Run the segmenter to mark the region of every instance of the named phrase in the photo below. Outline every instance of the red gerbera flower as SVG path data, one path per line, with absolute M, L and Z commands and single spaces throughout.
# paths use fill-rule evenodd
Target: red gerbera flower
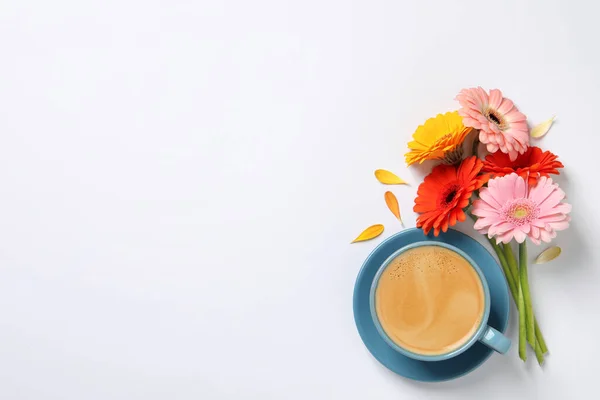
M 549 177 L 549 174 L 559 174 L 558 168 L 562 168 L 565 166 L 559 161 L 557 156 L 549 151 L 544 152 L 538 147 L 529 147 L 526 152 L 518 156 L 514 161 L 510 161 L 508 155 L 500 152 L 493 153 L 487 156 L 484 162 L 483 172 L 487 172 L 496 177 L 508 175 L 512 173 L 516 173 L 524 179 L 527 180 L 530 185 L 534 185 L 541 176 Z
M 479 175 L 484 163 L 476 157 L 472 156 L 464 160 L 458 167 L 450 165 L 440 165 L 434 168 L 430 174 L 426 177 L 419 187 L 415 201 L 414 211 L 421 214 L 417 219 L 417 227 L 422 229 L 426 235 L 433 229 L 435 237 L 439 235 L 440 230 L 446 232 L 449 226 L 455 225 L 457 221 L 463 221 L 467 218 L 463 210 L 468 205 L 472 192 L 482 187 L 489 179 L 489 175 Z

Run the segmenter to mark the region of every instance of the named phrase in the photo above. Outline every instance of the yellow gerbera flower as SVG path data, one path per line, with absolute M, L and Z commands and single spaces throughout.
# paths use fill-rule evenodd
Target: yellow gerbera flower
M 441 159 L 449 163 L 453 163 L 462 160 L 462 144 L 466 136 L 470 133 L 472 129 L 463 125 L 462 118 L 457 111 L 438 114 L 436 117 L 428 119 L 424 124 L 419 126 L 413 134 L 413 140 L 407 144 L 410 150 L 405 156 L 407 166 L 417 162 L 421 163 L 426 160 L 435 159 Z

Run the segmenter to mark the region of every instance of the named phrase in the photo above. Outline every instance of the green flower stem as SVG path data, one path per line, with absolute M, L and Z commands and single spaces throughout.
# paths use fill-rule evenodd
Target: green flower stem
M 547 346 L 536 319 L 534 317 L 534 324 L 536 339 L 536 343 L 539 343 L 540 348 L 542 352 L 542 354 L 544 354 L 548 353 L 548 349 Z
M 517 261 L 510 245 L 505 243 L 503 245 L 504 252 L 509 266 L 515 280 L 515 282 L 519 282 L 519 274 Z
M 535 343 L 534 318 L 528 278 L 527 259 L 527 252 L 526 241 L 519 244 L 519 263 L 520 281 L 524 299 L 526 316 L 526 320 L 527 340 L 532 347 L 535 348 Z
M 509 268 L 507 261 L 502 248 L 490 239 L 490 242 L 495 251 L 498 256 L 509 286 L 513 299 L 516 304 L 518 297 L 518 289 L 513 277 L 512 273 Z M 540 366 L 544 361 L 544 354 L 542 346 L 542 343 L 538 340 L 535 345 L 535 353 Z M 537 320 L 536 323 L 536 339 L 538 334 L 539 334 L 541 338 L 541 333 L 537 325 Z
M 511 270 L 517 273 L 512 275 L 515 280 L 517 288 L 517 306 L 519 314 L 519 356 L 524 362 L 526 359 L 526 342 L 527 336 L 525 299 L 523 289 L 518 272 L 517 262 L 511 247 L 510 244 L 504 244 L 503 246 L 506 259 Z M 535 347 L 535 342 L 532 347 Z
M 512 258 L 513 262 L 509 264 L 509 268 L 515 282 L 518 282 L 520 279 L 520 275 L 518 270 L 516 261 L 513 254 L 512 249 L 509 244 L 504 244 L 504 248 L 507 260 Z M 536 339 L 540 342 L 540 347 L 543 354 L 547 354 L 548 350 L 545 340 L 536 319 L 534 317 L 534 323 L 535 335 Z M 518 293 L 517 295 L 513 294 L 515 302 L 517 301 Z M 509 251 L 512 257 L 508 256 Z M 500 249 L 500 245 L 496 247 Z M 491 238 L 489 242 L 492 242 Z
M 518 308 L 519 286 L 519 274 L 516 261 L 512 250 L 509 245 L 504 245 L 508 250 L 512 256 L 512 263 L 509 265 L 508 258 L 503 250 L 502 246 L 498 245 L 494 240 L 487 238 L 490 244 L 496 253 L 500 262 L 502 268 L 505 275 L 514 301 Z M 536 357 L 540 366 L 544 359 L 543 355 L 547 353 L 548 349 L 542 333 L 537 321 L 534 317 L 534 324 L 536 343 L 535 349 Z M 470 212 L 467 212 L 470 217 L 476 222 L 477 217 L 473 216 Z
M 540 345 L 539 341 L 536 341 L 535 346 L 535 353 L 537 361 L 540 366 L 544 363 L 544 357 L 543 352 Z
M 526 315 L 523 293 L 522 288 L 519 281 L 518 289 L 518 293 L 517 304 L 519 316 L 519 357 L 525 362 L 527 358 L 526 351 Z
M 495 243 L 494 239 L 488 239 L 490 243 L 495 251 L 498 257 L 504 273 L 506 277 L 512 296 L 515 301 L 518 297 L 517 285 L 516 285 L 514 277 L 506 259 L 506 257 L 501 247 Z

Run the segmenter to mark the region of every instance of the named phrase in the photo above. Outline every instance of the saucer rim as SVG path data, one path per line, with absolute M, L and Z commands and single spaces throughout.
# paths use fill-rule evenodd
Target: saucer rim
M 369 352 L 379 363 L 392 372 L 404 378 L 414 381 L 428 383 L 436 383 L 454 380 L 462 377 L 476 370 L 490 358 L 494 351 L 489 349 L 488 353 L 472 366 L 456 375 L 450 377 L 437 379 L 421 379 L 417 377 L 406 376 L 391 368 L 372 350 L 368 344 L 370 341 L 367 337 L 359 321 L 358 303 L 359 303 L 358 297 L 359 283 L 364 279 L 363 276 L 370 261 L 381 249 L 387 243 L 398 237 L 417 231 L 422 232 L 422 230 L 417 228 L 409 228 L 396 233 L 379 243 L 369 254 L 365 259 L 360 269 L 354 284 L 353 297 L 353 314 L 355 325 L 358 331 L 361 340 Z M 504 334 L 508 328 L 508 323 L 510 316 L 510 302 L 508 290 L 508 286 L 504 278 L 500 284 L 506 294 L 505 312 L 501 319 L 502 327 L 497 330 Z M 487 249 L 479 242 L 470 236 L 464 233 L 454 229 L 448 230 L 456 233 L 468 240 L 475 242 L 489 255 L 499 269 L 501 269 L 491 252 Z M 443 241 L 443 239 L 432 238 L 431 235 L 423 235 L 423 239 L 409 242 L 406 246 L 419 241 Z M 428 363 L 437 361 L 428 361 L 412 360 L 417 362 Z M 388 346 L 389 351 L 395 351 L 393 348 Z M 500 274 L 504 276 L 503 272 L 499 270 Z M 409 358 L 402 354 L 400 354 L 404 357 Z M 445 360 L 446 363 L 451 360 Z M 460 248 L 454 244 L 455 247 Z

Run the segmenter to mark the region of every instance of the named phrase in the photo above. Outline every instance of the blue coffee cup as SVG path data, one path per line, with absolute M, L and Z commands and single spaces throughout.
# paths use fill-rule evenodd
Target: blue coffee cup
M 410 358 L 423 361 L 440 361 L 450 359 L 464 352 L 479 341 L 499 353 L 503 354 L 507 352 L 511 345 L 511 340 L 509 339 L 500 332 L 487 324 L 490 312 L 490 296 L 489 287 L 484 274 L 473 260 L 461 250 L 451 245 L 440 242 L 424 241 L 414 243 L 404 247 L 393 253 L 379 268 L 372 283 L 370 293 L 370 306 L 371 314 L 376 328 L 380 335 L 387 343 L 391 347 L 398 352 Z M 484 296 L 484 310 L 478 327 L 472 336 L 460 346 L 445 354 L 428 355 L 415 353 L 402 347 L 395 342 L 387 335 L 382 326 L 377 315 L 375 305 L 375 291 L 378 286 L 380 277 L 392 261 L 406 251 L 423 246 L 438 246 L 452 251 L 464 258 L 477 273 L 483 288 Z

